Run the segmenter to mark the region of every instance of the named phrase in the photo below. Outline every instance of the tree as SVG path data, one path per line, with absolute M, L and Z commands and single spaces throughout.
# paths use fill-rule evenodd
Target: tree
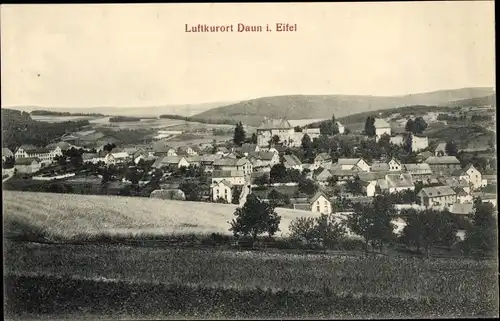
M 10 157 L 6 157 L 2 164 L 2 168 L 9 169 L 15 166 L 15 160 L 14 156 L 8 156 Z
M 199 201 L 201 198 L 199 185 L 193 182 L 182 182 L 184 183 L 180 184 L 179 189 L 183 191 L 186 197 L 187 202 L 188 201 Z
M 112 150 L 117 147 L 116 144 L 112 143 L 110 143 L 106 144 L 103 148 L 103 150 L 109 153 Z
M 235 127 L 234 132 L 233 139 L 233 143 L 238 146 L 240 146 L 245 142 L 246 136 L 244 128 L 241 122 L 238 122 Z
M 257 134 L 255 133 L 253 133 L 251 137 L 251 143 L 253 144 L 257 144 L 258 140 Z
M 376 135 L 375 122 L 375 118 L 372 116 L 368 116 L 365 123 L 364 133 L 368 136 L 370 137 L 374 137 Z
M 303 193 L 310 195 L 313 195 L 318 189 L 318 187 L 315 182 L 310 179 L 305 178 L 301 178 L 298 183 L 298 190 Z
M 281 162 L 278 164 L 276 164 L 271 168 L 270 173 L 270 183 L 277 183 L 282 182 L 286 179 L 287 175 L 287 171 L 285 165 Z
M 445 150 L 448 156 L 457 156 L 458 152 L 458 148 L 455 142 L 453 141 L 449 141 L 446 143 Z
M 338 177 L 334 175 L 333 175 L 327 179 L 327 183 L 329 187 L 336 187 L 338 182 Z
M 271 237 L 277 232 L 279 231 L 279 226 L 281 218 L 275 211 L 274 207 L 270 204 L 259 200 L 255 195 L 249 194 L 243 207 L 238 207 L 234 213 L 235 218 L 230 223 L 231 226 L 229 230 L 233 232 L 234 236 L 238 238 L 242 236 L 250 236 L 252 240 L 252 244 L 254 244 L 259 234 L 267 233 Z
M 354 213 L 347 218 L 347 227 L 354 233 L 364 238 L 365 242 L 365 249 L 368 250 L 368 244 L 371 244 L 373 249 L 378 246 L 382 251 L 384 243 L 391 241 L 394 237 L 394 226 L 391 221 L 396 213 L 394 206 L 386 197 L 381 196 L 377 196 L 371 204 L 366 205 L 356 204 L 354 207 Z
M 428 125 L 423 118 L 424 117 L 417 117 L 415 120 L 414 125 L 415 123 L 416 130 L 414 133 L 418 134 L 422 134 L 428 126 Z
M 417 130 L 417 126 L 415 122 L 411 119 L 408 119 L 408 120 L 405 127 L 406 132 L 415 133 Z
M 272 146 L 273 145 L 277 145 L 280 141 L 280 137 L 278 135 L 274 135 L 271 139 Z
M 346 186 L 346 191 L 353 194 L 354 195 L 362 195 L 363 193 L 363 186 L 361 181 L 357 175 L 353 180 L 351 180 L 347 181 Z
M 344 224 L 336 221 L 333 215 L 321 214 L 319 217 L 311 218 L 300 217 L 292 221 L 289 228 L 292 238 L 299 239 L 310 244 L 318 244 L 330 248 L 338 243 L 339 239 L 345 236 L 346 232 Z
M 270 179 L 269 174 L 262 174 L 264 175 L 257 176 L 254 181 L 255 184 L 262 188 L 266 186 L 269 182 Z
M 349 128 L 345 128 L 344 131 L 344 135 L 349 135 L 351 132 Z
M 305 150 L 309 150 L 312 146 L 312 142 L 310 136 L 308 134 L 304 134 L 302 138 L 301 144 L 303 149 Z
M 466 232 L 465 242 L 468 250 L 473 250 L 478 251 L 479 254 L 492 254 L 496 249 L 498 233 L 497 230 L 497 222 L 494 216 L 495 209 L 492 203 L 487 202 L 483 203 L 481 199 L 478 198 L 474 200 L 474 214 L 471 225 Z
M 239 204 L 240 198 L 242 191 L 241 187 L 237 186 L 233 186 L 232 189 L 232 204 Z
M 295 132 L 302 132 L 303 131 L 301 127 L 299 126 L 295 126 L 294 129 Z

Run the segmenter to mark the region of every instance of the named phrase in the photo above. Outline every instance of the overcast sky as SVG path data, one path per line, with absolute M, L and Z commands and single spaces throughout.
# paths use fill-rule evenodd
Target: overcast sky
M 352 94 L 393 95 L 476 86 L 494 87 L 494 2 L 354 3 L 210 4 L 88 5 L 1 5 L 2 106 L 32 105 L 58 107 L 125 106 L 144 106 L 229 101 L 285 94 Z M 277 21 L 297 24 L 298 32 L 280 33 L 185 33 L 185 24 L 268 24 L 273 27 Z

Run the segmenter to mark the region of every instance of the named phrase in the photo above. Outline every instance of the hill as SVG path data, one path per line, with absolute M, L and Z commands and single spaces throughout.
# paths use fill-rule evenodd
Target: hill
M 175 201 L 133 197 L 67 194 L 3 191 L 3 210 L 5 233 L 7 237 L 14 236 L 27 230 L 34 231 L 52 238 L 67 240 L 76 240 L 107 236 L 111 237 L 128 236 L 166 236 L 178 234 L 206 234 L 215 233 L 230 234 L 228 222 L 234 218 L 233 214 L 237 206 L 225 204 L 198 202 Z M 301 211 L 288 209 L 276 209 L 282 217 L 279 234 L 288 232 L 288 226 L 293 218 L 304 216 L 314 216 L 312 212 Z
M 445 106 L 452 107 L 479 107 L 491 105 L 492 107 L 496 107 L 496 94 L 486 96 L 482 97 L 476 97 L 472 98 L 453 101 L 449 102 L 450 103 L 445 104 Z
M 400 96 L 333 95 L 290 95 L 258 98 L 208 110 L 193 116 L 193 118 L 207 120 L 236 119 L 250 126 L 258 126 L 264 117 L 285 117 L 289 119 L 329 118 L 333 113 L 337 118 L 363 112 L 377 111 L 383 109 L 415 105 L 426 105 L 443 106 L 450 102 L 488 96 L 494 94 L 494 88 L 477 87 L 449 90 L 445 90 Z
M 211 103 L 192 104 L 176 105 L 153 106 L 135 107 L 78 107 L 56 108 L 48 106 L 21 106 L 10 107 L 8 108 L 27 112 L 38 110 L 53 111 L 57 112 L 75 114 L 103 114 L 113 116 L 136 116 L 140 117 L 151 116 L 158 116 L 162 114 L 175 114 L 185 116 L 191 116 L 205 111 L 214 108 L 229 104 L 234 102 L 215 102 Z
M 13 150 L 23 144 L 32 144 L 36 146 L 45 146 L 50 143 L 56 138 L 61 136 L 66 133 L 78 130 L 89 125 L 89 121 L 87 120 L 68 121 L 56 123 L 50 123 L 33 120 L 27 112 L 3 108 L 1 109 L 2 129 L 2 147 L 7 147 Z

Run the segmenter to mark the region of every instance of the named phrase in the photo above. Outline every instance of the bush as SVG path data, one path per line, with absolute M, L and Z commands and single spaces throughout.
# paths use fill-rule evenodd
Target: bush
M 292 221 L 289 228 L 291 233 L 291 237 L 306 243 L 307 244 L 311 244 L 320 245 L 324 247 L 331 248 L 337 245 L 340 239 L 345 236 L 346 232 L 344 225 L 341 223 L 336 222 L 334 216 L 332 215 L 321 214 L 320 217 L 314 218 L 307 218 L 301 217 Z

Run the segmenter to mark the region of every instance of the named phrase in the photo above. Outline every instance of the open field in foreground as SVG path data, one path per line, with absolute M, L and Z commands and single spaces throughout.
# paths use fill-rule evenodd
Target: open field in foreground
M 457 317 L 498 316 L 496 262 L 446 259 L 423 260 L 415 258 L 346 256 L 217 250 L 183 249 L 176 248 L 164 249 L 105 245 L 46 245 L 23 242 L 5 242 L 6 318 L 108 318 L 147 319 L 173 317 L 198 318 L 252 318 L 302 318 L 306 317 L 327 318 L 420 317 Z
M 3 199 L 5 235 L 10 236 L 22 233 L 27 226 L 51 238 L 65 240 L 83 240 L 98 236 L 121 236 L 128 237 L 185 234 L 201 234 L 220 233 L 230 235 L 228 221 L 232 220 L 236 205 L 196 202 L 175 201 L 133 197 L 68 194 L 43 193 L 4 191 Z M 294 218 L 302 216 L 313 216 L 312 212 L 287 209 L 276 209 L 282 217 L 279 234 L 288 233 L 288 226 Z

